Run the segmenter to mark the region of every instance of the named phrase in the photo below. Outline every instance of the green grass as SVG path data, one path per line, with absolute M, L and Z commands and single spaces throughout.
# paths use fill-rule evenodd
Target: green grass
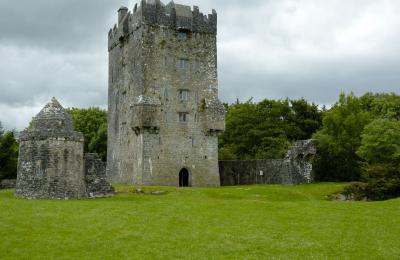
M 26 200 L 14 198 L 13 190 L 0 191 L 0 259 L 222 259 L 400 259 L 400 200 L 370 203 L 360 202 L 342 202 L 328 201 L 327 196 L 342 189 L 345 184 L 313 184 L 297 186 L 282 186 L 278 185 L 230 187 L 205 189 L 143 188 L 146 194 L 136 194 L 133 187 L 117 186 L 119 193 L 114 198 L 74 201 Z M 163 190 L 168 192 L 164 195 L 150 195 L 151 190 Z

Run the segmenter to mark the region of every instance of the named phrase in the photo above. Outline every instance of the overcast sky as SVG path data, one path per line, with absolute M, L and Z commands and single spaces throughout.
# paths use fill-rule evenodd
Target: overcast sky
M 253 97 L 257 100 L 268 98 L 278 99 L 303 97 L 312 102 L 329 105 L 336 101 L 341 91 L 362 94 L 368 91 L 379 92 L 400 92 L 400 0 L 199 0 L 183 0 L 174 2 L 200 6 L 202 13 L 210 13 L 213 7 L 218 13 L 219 88 L 221 101 L 232 102 L 238 97 L 243 100 Z M 29 121 L 53 96 L 57 97 L 65 107 L 107 106 L 107 71 L 108 66 L 107 33 L 116 21 L 116 11 L 122 4 L 132 9 L 136 1 L 122 0 L 0 0 L 0 120 L 6 128 L 24 129 Z

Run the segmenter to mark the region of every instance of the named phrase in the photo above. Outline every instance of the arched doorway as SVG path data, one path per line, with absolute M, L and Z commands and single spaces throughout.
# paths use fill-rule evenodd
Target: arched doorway
M 184 168 L 180 171 L 179 176 L 179 187 L 189 187 L 189 171 L 185 168 Z

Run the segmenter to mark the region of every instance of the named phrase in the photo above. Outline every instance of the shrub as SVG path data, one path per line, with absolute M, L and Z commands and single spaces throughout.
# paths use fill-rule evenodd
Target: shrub
M 388 163 L 378 163 L 376 164 L 370 164 L 365 167 L 363 176 L 368 184 L 365 191 L 369 200 L 383 200 L 388 199 L 395 198 L 400 196 L 400 174 L 399 165 L 392 164 Z
M 400 173 L 399 166 L 387 163 L 379 163 L 375 164 L 365 164 L 364 169 L 363 180 L 366 182 L 357 182 L 350 185 L 344 188 L 343 196 L 345 194 L 346 199 L 353 200 L 363 200 L 366 198 L 373 201 L 378 201 L 395 198 L 400 196 Z
M 366 190 L 367 184 L 365 183 L 359 182 L 355 182 L 350 185 L 344 188 L 344 190 L 343 195 L 349 200 L 355 200 L 360 201 L 365 199 L 366 198 L 367 198 Z

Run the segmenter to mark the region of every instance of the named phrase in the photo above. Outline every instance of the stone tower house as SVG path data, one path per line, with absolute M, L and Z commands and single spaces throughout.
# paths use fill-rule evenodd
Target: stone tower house
M 200 13 L 199 8 L 176 4 L 172 2 L 166 5 L 158 0 L 144 0 L 131 11 L 124 7 L 118 10 L 118 24 L 108 33 L 109 49 L 109 105 L 108 150 L 107 173 L 112 182 L 142 185 L 196 186 L 220 186 L 218 163 L 218 134 L 225 129 L 224 117 L 225 113 L 224 107 L 218 99 L 217 56 L 216 38 L 217 30 L 217 15 L 215 10 L 207 16 Z

